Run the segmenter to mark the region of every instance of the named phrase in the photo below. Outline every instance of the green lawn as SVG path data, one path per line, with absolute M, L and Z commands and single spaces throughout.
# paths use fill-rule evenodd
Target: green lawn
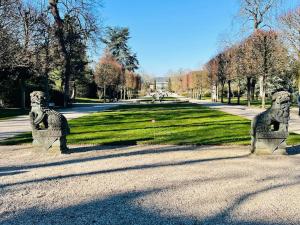
M 124 145 L 147 144 L 177 144 L 181 145 L 186 144 L 209 145 L 218 144 L 216 145 L 250 144 L 250 138 L 249 133 L 250 125 L 250 121 L 246 119 L 219 111 L 192 104 L 153 104 L 149 105 L 131 105 L 121 106 L 108 111 L 93 114 L 83 117 L 71 120 L 69 123 L 71 129 L 71 133 L 68 137 L 68 144 L 86 144 L 109 145 Z M 17 144 L 31 142 L 31 134 L 27 133 L 11 139 L 1 144 Z M 293 144 L 300 143 L 300 135 L 291 134 L 287 144 Z
M 94 144 L 204 144 L 246 144 L 249 139 L 249 131 L 250 121 L 218 111 L 191 104 L 157 104 L 155 105 L 122 106 L 111 111 L 94 114 L 83 118 L 76 119 L 70 122 L 72 133 L 69 137 L 68 141 L 72 144 L 85 144 L 89 143 Z M 235 132 L 239 133 L 238 137 Z
M 102 98 L 101 100 L 99 99 L 85 98 L 76 98 L 75 101 L 75 103 L 102 103 L 104 102 Z
M 3 120 L 11 118 L 17 116 L 21 115 L 25 115 L 29 113 L 29 111 L 28 110 L 24 110 L 17 108 L 9 108 L 7 109 L 0 109 L 0 120 Z
M 259 99 L 257 100 L 255 100 L 251 102 L 251 106 L 257 107 L 261 107 L 261 100 Z M 241 98 L 240 101 L 240 105 L 245 105 L 245 107 L 248 103 L 247 104 L 247 99 L 243 98 Z M 271 99 L 266 99 L 266 108 L 270 107 L 272 102 L 271 103 Z M 232 98 L 231 100 L 231 104 L 237 104 L 237 98 Z M 298 107 L 297 101 L 296 103 L 294 99 L 292 102 L 292 106 L 294 107 Z M 228 100 L 225 96 L 224 98 L 224 103 L 227 103 L 228 101 Z
M 177 98 L 173 97 L 165 97 L 164 96 L 163 101 L 174 101 L 179 100 Z M 140 99 L 143 101 L 151 101 L 154 99 L 151 97 L 141 97 Z

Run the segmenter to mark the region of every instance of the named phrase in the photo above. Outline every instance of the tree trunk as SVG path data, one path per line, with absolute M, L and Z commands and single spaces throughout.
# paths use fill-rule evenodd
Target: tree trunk
M 259 95 L 261 99 L 263 95 L 264 78 L 264 76 L 260 76 L 259 79 Z
M 219 87 L 217 83 L 216 85 L 216 102 L 220 101 L 219 100 Z
M 224 103 L 224 83 L 222 83 L 221 86 L 221 103 Z
M 237 99 L 237 104 L 240 105 L 240 98 L 241 94 L 240 85 L 240 80 L 238 81 L 237 92 L 237 96 L 238 94 Z
M 103 86 L 103 91 L 104 103 L 106 103 L 106 85 Z
M 298 71 L 298 86 L 297 84 L 298 88 L 298 92 L 300 95 L 300 71 Z M 299 55 L 299 57 L 300 57 L 300 56 Z
M 19 79 L 19 82 L 21 94 L 21 108 L 24 109 L 26 108 L 26 95 L 25 91 L 26 93 L 25 85 L 25 81 L 23 79 Z
M 231 104 L 231 95 L 232 97 L 231 90 L 231 80 L 228 80 L 227 84 L 228 82 L 228 104 Z
M 48 74 L 46 74 L 45 77 L 45 82 L 44 80 L 45 84 L 44 82 L 45 88 L 45 94 L 47 99 L 50 100 L 50 96 L 49 85 L 49 81 Z
M 247 104 L 249 108 L 251 105 L 251 78 L 249 77 L 247 77 Z
M 217 97 L 216 92 L 216 86 L 213 84 L 211 87 L 211 101 L 214 102 L 215 102 Z
M 251 80 L 252 80 L 251 85 L 251 101 L 254 101 L 255 99 L 255 91 L 256 81 L 253 77 Z
M 299 107 L 298 114 L 300 117 L 300 71 L 298 71 L 298 101 L 297 102 Z M 300 54 L 299 55 L 300 57 Z
M 266 93 L 265 79 L 263 75 L 261 78 L 262 85 L 261 89 L 262 87 L 261 92 L 261 98 L 262 102 L 261 107 L 264 108 L 265 108 L 265 94 L 266 96 L 265 91 Z
M 127 99 L 126 98 L 126 88 L 124 88 L 123 93 L 123 100 Z
M 67 51 L 64 36 L 64 22 L 59 13 L 58 6 L 57 7 L 58 1 L 56 0 L 49 0 L 49 7 L 52 15 L 55 21 L 56 26 L 55 29 L 55 35 L 58 41 L 58 42 L 63 60 L 63 71 L 64 91 L 64 107 L 68 107 L 69 95 L 69 89 L 70 73 L 71 69 L 70 67 L 71 63 L 70 62 L 70 58 Z
M 67 107 L 68 105 L 69 99 L 70 85 L 69 87 L 70 75 L 70 61 L 68 56 L 66 59 L 66 61 L 64 65 L 65 69 L 64 70 L 64 107 Z
M 75 80 L 72 86 L 72 90 L 71 99 L 73 101 L 75 101 L 76 97 L 76 85 Z
M 47 27 L 48 36 L 46 36 L 44 40 L 45 44 L 45 54 L 44 71 L 44 78 L 45 92 L 47 99 L 51 100 L 50 99 L 50 92 L 49 81 L 50 63 L 50 32 L 51 32 L 49 27 L 51 26 L 48 24 L 47 23 L 48 29 Z
M 103 96 L 103 90 L 102 92 L 99 88 L 97 91 L 99 100 L 101 100 Z
M 49 61 L 50 63 L 49 50 L 49 45 L 47 41 L 47 45 L 45 51 L 46 49 L 45 54 L 45 65 L 44 69 L 45 89 L 45 93 L 48 100 L 50 99 L 49 86 L 49 77 L 50 65 Z

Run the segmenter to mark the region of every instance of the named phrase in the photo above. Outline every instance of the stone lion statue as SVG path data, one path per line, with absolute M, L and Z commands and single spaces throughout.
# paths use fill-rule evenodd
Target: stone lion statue
M 162 102 L 165 97 L 168 97 L 168 94 L 166 92 L 162 91 L 158 91 L 156 92 L 151 95 L 152 97 L 152 102 L 153 102 L 157 101 Z
M 62 152 L 67 151 L 66 140 L 66 135 L 70 133 L 68 123 L 65 117 L 60 113 L 49 108 L 47 98 L 44 92 L 39 91 L 35 91 L 30 94 L 31 102 L 31 110 L 29 114 L 32 129 L 33 143 L 36 146 L 42 147 L 43 149 L 48 150 L 51 148 L 58 148 Z
M 258 115 L 252 120 L 251 129 L 251 151 L 252 153 L 260 151 L 264 151 L 266 153 L 273 153 L 277 150 L 281 150 L 281 152 L 285 153 L 286 145 L 286 140 L 288 136 L 288 125 L 290 114 L 291 96 L 289 92 L 283 91 L 275 93 L 272 97 L 272 106 L 264 112 L 263 112 Z

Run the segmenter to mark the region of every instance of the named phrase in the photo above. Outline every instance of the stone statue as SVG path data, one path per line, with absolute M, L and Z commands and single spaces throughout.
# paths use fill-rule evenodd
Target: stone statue
M 274 154 L 272 153 L 286 154 L 286 140 L 288 136 L 288 124 L 290 112 L 291 98 L 290 93 L 285 91 L 275 93 L 272 97 L 272 106 L 266 111 L 261 113 L 254 118 L 251 125 L 251 152 L 259 154 Z
M 70 133 L 69 127 L 66 118 L 60 113 L 56 111 L 49 109 L 47 99 L 44 92 L 39 91 L 35 91 L 30 94 L 31 100 L 31 110 L 29 114 L 32 129 L 33 145 L 43 149 L 47 151 L 47 150 L 65 152 L 68 150 L 66 140 L 66 135 Z
M 168 96 L 169 95 L 165 92 L 161 91 L 159 91 L 155 92 L 153 95 L 152 93 L 152 98 L 153 98 L 152 102 L 159 101 L 159 102 L 163 101 L 164 98 Z

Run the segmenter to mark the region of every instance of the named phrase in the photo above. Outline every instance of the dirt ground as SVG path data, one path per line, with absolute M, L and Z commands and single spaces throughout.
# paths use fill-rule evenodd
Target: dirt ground
M 112 224 L 116 225 L 139 224 L 249 224 L 265 225 L 282 224 L 300 224 L 300 153 L 287 156 L 259 156 L 249 155 L 248 146 L 231 146 L 227 147 L 213 146 L 145 146 L 123 147 L 100 147 L 92 146 L 86 147 L 72 146 L 72 154 L 60 155 L 47 154 L 31 150 L 31 146 L 14 146 L 10 147 L 0 146 L 0 224 L 71 224 Z

